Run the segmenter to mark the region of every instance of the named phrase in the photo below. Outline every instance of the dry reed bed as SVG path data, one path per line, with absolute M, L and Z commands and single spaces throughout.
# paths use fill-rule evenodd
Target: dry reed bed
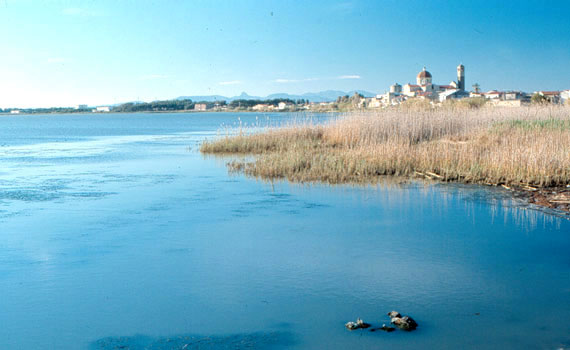
M 330 183 L 373 182 L 383 175 L 410 176 L 422 176 L 447 181 L 544 187 L 565 186 L 570 183 L 570 109 L 566 107 L 522 107 L 518 108 L 447 109 L 421 110 L 390 109 L 377 112 L 347 114 L 322 125 L 307 124 L 268 129 L 260 133 L 252 133 L 242 130 L 236 135 L 228 135 L 217 140 L 204 142 L 200 151 L 215 154 L 256 154 L 255 161 L 232 161 L 229 165 L 230 169 L 266 179 L 286 178 L 292 181 L 305 182 L 321 181 Z

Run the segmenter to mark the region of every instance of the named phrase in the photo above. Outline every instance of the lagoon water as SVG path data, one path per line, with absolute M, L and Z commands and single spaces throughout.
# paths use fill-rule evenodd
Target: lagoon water
M 474 186 L 387 183 L 368 187 L 268 183 L 227 173 L 225 158 L 205 157 L 197 151 L 202 140 L 215 137 L 220 127 L 241 123 L 279 123 L 296 118 L 288 114 L 132 114 L 0 116 L 0 349 L 286 349 L 570 349 L 570 219 L 524 206 L 500 191 Z M 413 316 L 421 326 L 414 332 L 347 331 L 343 323 L 360 317 L 376 326 L 389 322 L 386 313 L 394 309 Z

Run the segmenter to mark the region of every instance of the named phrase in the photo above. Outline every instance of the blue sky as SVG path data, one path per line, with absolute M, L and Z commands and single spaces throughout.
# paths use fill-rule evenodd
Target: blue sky
M 483 89 L 520 89 L 525 91 L 570 89 L 570 1 L 400 1 L 230 1 L 58 0 L 0 0 L 0 107 L 72 106 L 78 104 L 108 104 L 136 100 L 168 99 L 183 95 L 236 95 L 244 91 L 252 95 L 265 95 L 278 92 L 299 93 L 332 89 L 345 90 L 359 89 L 381 93 L 393 83 L 413 82 L 417 73 L 425 65 L 432 74 L 436 83 L 448 83 L 455 78 L 455 68 L 460 62 L 466 66 L 467 87 L 478 81 Z

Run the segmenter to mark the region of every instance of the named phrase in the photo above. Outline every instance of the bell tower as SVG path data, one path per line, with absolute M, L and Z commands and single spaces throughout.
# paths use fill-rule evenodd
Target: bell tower
M 457 81 L 458 89 L 462 91 L 466 90 L 465 89 L 465 68 L 461 63 L 457 68 Z

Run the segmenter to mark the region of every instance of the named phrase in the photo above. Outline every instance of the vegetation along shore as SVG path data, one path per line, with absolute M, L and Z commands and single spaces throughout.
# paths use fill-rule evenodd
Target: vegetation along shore
M 229 169 L 267 180 L 283 178 L 296 182 L 323 182 L 332 184 L 351 183 L 374 183 L 384 176 L 418 177 L 442 181 L 493 185 L 525 193 L 529 201 L 543 206 L 570 211 L 570 108 L 559 106 L 535 106 L 514 108 L 439 108 L 435 109 L 413 108 L 396 108 L 364 113 L 355 112 L 343 115 L 324 124 L 300 123 L 257 132 L 241 129 L 217 139 L 203 142 L 201 152 L 211 154 L 256 155 L 252 157 L 239 157 L 228 163 Z

